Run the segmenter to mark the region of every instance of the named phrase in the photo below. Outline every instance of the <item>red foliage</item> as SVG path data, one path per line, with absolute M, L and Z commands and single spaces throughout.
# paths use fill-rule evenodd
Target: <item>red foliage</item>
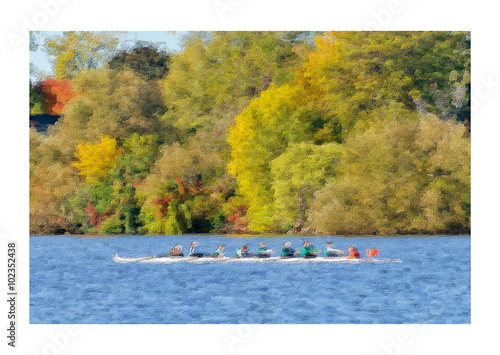
M 247 207 L 245 206 L 239 206 L 237 210 L 230 216 L 226 219 L 230 222 L 234 224 L 237 231 L 246 231 L 247 221 L 245 217 L 244 217 L 246 213 Z
M 96 211 L 93 204 L 89 202 L 85 210 L 91 216 L 90 223 L 93 226 L 99 231 L 101 226 L 101 223 L 106 219 L 112 215 L 114 213 L 110 210 L 104 213 L 100 213 Z
M 68 101 L 76 95 L 72 91 L 72 86 L 69 80 L 63 79 L 65 80 L 58 81 L 52 78 L 49 78 L 41 83 L 41 91 L 44 97 L 44 104 L 46 112 L 51 115 L 59 115 L 64 113 L 65 107 Z
M 86 212 L 91 215 L 90 225 L 95 226 L 97 225 L 97 216 L 98 212 L 94 209 L 94 206 L 90 201 L 85 209 Z
M 230 222 L 232 222 L 239 221 L 239 220 L 241 216 L 241 212 L 238 210 L 226 219 Z
M 166 214 L 168 207 L 170 203 L 173 199 L 178 198 L 174 195 L 170 195 L 162 198 L 158 198 L 152 201 L 152 205 L 155 206 L 161 205 L 161 207 L 157 212 L 157 219 L 159 219 Z

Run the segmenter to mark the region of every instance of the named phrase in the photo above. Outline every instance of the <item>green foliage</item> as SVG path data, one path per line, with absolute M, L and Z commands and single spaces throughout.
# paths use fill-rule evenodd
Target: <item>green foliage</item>
M 164 119 L 183 130 L 207 127 L 224 131 L 236 114 L 249 104 L 250 99 L 273 83 L 281 84 L 292 78 L 294 68 L 300 60 L 298 55 L 293 52 L 294 47 L 300 46 L 301 42 L 281 32 L 214 32 L 209 40 L 203 40 L 196 36 L 188 39 L 182 52 L 173 56 L 169 74 L 163 81 L 165 104 L 169 109 Z
M 141 135 L 154 134 L 158 132 L 163 133 L 161 139 L 174 139 L 175 133 L 161 124 L 158 118 L 164 111 L 159 90 L 155 84 L 146 82 L 130 71 L 116 71 L 107 69 L 83 70 L 72 82 L 74 90 L 80 94 L 68 102 L 64 117 L 53 128 L 53 133 L 61 144 L 61 150 L 64 150 L 68 157 L 72 156 L 74 146 L 82 142 L 89 142 L 96 143 L 101 135 L 108 135 L 121 142 L 134 133 Z
M 120 217 L 119 213 L 115 213 L 110 217 L 106 219 L 101 223 L 100 228 L 100 232 L 107 234 L 123 234 L 125 231 L 123 227 L 123 222 L 120 218 Z
M 153 134 L 141 135 L 134 133 L 125 139 L 122 146 L 124 150 L 124 154 L 120 158 L 117 163 L 117 168 L 124 174 L 126 178 L 134 183 L 143 180 L 148 176 L 150 167 L 154 164 L 159 153 L 160 143 L 158 134 Z
M 84 222 L 84 212 L 85 204 L 81 199 L 86 193 L 86 188 L 79 185 L 79 178 L 72 167 L 59 161 L 60 154 L 53 148 L 50 139 L 36 133 L 32 127 L 30 133 L 30 233 L 59 233 L 67 231 L 79 233 Z
M 334 178 L 334 169 L 340 157 L 341 145 L 334 143 L 330 143 L 322 145 L 316 145 L 309 143 L 303 142 L 301 143 L 291 143 L 286 151 L 271 162 L 271 170 L 272 188 L 274 192 L 274 218 L 282 225 L 293 225 L 296 223 L 303 223 L 306 219 L 306 215 L 310 205 L 314 192 L 325 185 L 326 183 Z
M 451 121 L 441 121 L 434 116 L 421 116 L 416 118 L 414 113 L 402 109 L 397 115 L 393 112 L 387 120 L 347 139 L 338 171 L 338 178 L 317 193 L 312 210 L 311 226 L 325 233 L 340 234 L 363 234 L 432 233 L 450 231 L 468 231 L 469 219 L 466 207 L 470 192 L 470 142 L 464 126 Z
M 328 32 L 316 38 L 318 50 L 311 53 L 298 72 L 297 81 L 317 107 L 339 118 L 344 130 L 350 131 L 358 121 L 362 119 L 365 112 L 383 106 L 392 101 L 401 103 L 408 109 L 434 113 L 443 118 L 449 118 L 468 110 L 468 84 L 470 80 L 470 42 L 467 33 L 433 32 Z
M 144 180 L 149 175 L 151 166 L 154 164 L 159 151 L 159 146 L 158 135 L 146 135 L 140 136 L 134 133 L 125 140 L 123 144 L 124 152 L 118 160 L 117 165 L 111 176 L 112 186 L 111 195 L 113 208 L 119 217 L 119 224 L 124 233 L 131 234 L 136 233 L 140 225 L 138 218 L 140 209 L 137 205 L 136 194 L 136 189 Z
M 41 87 L 39 86 L 34 86 L 30 81 L 29 98 L 30 115 L 46 114 L 44 103 L 44 97 L 41 91 Z
M 170 56 L 164 53 L 160 52 L 154 47 L 139 47 L 133 49 L 130 51 L 122 51 L 113 56 L 109 62 L 108 65 L 110 69 L 121 70 L 131 70 L 135 72 L 145 80 L 148 81 L 154 79 L 160 79 L 168 73 L 168 68 L 170 60 Z
M 101 67 L 117 43 L 108 33 L 66 32 L 64 36 L 47 41 L 45 48 L 54 59 L 57 78 L 70 78 L 56 92 L 63 94 L 60 120 L 43 136 L 30 129 L 30 233 L 180 234 L 199 233 L 299 232 L 304 228 L 332 234 L 461 233 L 470 231 L 470 35 L 462 32 L 327 32 L 319 34 L 311 45 L 311 32 L 231 32 L 191 33 L 180 52 L 170 57 L 149 47 L 116 54 L 105 67 Z M 41 113 L 43 96 L 30 84 L 30 113 Z
M 162 233 L 174 229 L 183 232 L 209 232 L 221 223 L 221 218 L 217 206 L 224 202 L 231 194 L 233 187 L 230 183 L 219 177 L 224 174 L 225 163 L 213 140 L 207 139 L 207 134 L 201 132 L 195 136 L 190 137 L 184 146 L 177 143 L 164 147 L 151 172 L 137 190 L 137 198 L 141 207 L 140 220 L 144 222 L 144 229 L 150 233 Z
M 68 31 L 63 33 L 63 36 L 56 36 L 47 40 L 45 44 L 45 50 L 49 56 L 53 57 L 52 60 L 56 79 L 70 79 L 76 77 L 83 69 L 95 69 L 102 65 L 114 50 L 119 40 L 109 33 L 102 32 Z
M 136 233 L 140 225 L 138 218 L 140 209 L 137 205 L 136 196 L 136 188 L 146 177 L 149 173 L 150 168 L 154 162 L 159 150 L 158 135 L 145 135 L 141 136 L 135 133 L 126 139 L 120 149 L 121 155 L 117 158 L 113 168 L 107 170 L 105 178 L 93 185 L 90 194 L 89 202 L 92 203 L 93 209 L 99 216 L 102 220 L 97 229 L 104 233 L 122 233 L 131 234 Z

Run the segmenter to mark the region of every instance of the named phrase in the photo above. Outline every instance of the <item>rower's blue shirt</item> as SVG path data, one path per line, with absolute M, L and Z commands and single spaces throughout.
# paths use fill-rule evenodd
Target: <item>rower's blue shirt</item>
M 238 249 L 236 252 L 236 256 L 239 257 L 248 257 L 251 255 L 248 252 L 248 251 L 243 252 L 241 249 Z
M 319 250 L 312 245 L 308 247 L 302 246 L 301 248 L 301 252 L 302 256 L 316 254 L 313 252 L 317 252 Z
M 213 254 L 213 256 L 219 256 L 221 253 L 223 256 L 223 251 L 221 250 L 219 249 L 221 248 L 217 248 L 217 249 Z
M 295 251 L 293 248 L 289 247 L 283 247 L 281 250 L 281 256 L 293 256 Z

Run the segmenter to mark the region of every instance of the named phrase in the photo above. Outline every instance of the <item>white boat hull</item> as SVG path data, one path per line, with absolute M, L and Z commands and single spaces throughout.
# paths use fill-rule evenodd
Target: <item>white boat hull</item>
M 204 257 L 200 258 L 194 257 L 141 257 L 137 258 L 127 257 L 121 257 L 116 254 L 113 256 L 113 260 L 118 263 L 153 263 L 161 264 L 184 263 L 191 263 L 195 264 L 208 263 L 347 263 L 402 263 L 401 259 L 362 258 L 357 259 L 353 259 L 345 257 L 331 258 L 320 257 L 314 258 L 304 258 L 300 257 L 294 258 L 268 257 L 270 258 L 238 258 L 226 257 L 220 258 Z

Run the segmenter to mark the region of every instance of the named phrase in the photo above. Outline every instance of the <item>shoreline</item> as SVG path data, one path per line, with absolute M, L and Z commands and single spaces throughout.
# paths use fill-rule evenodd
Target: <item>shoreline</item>
M 40 236 L 47 237 L 65 236 L 89 238 L 96 237 L 127 237 L 131 236 L 146 237 L 162 237 L 195 236 L 203 237 L 204 236 L 215 236 L 233 238 L 246 238 L 269 237 L 324 237 L 347 238 L 365 238 L 382 237 L 386 238 L 409 237 L 419 237 L 423 238 L 430 237 L 471 237 L 470 233 L 465 234 L 461 233 L 457 234 L 403 234 L 381 235 L 339 235 L 317 234 L 313 235 L 293 234 L 275 234 L 271 233 L 249 234 L 224 234 L 196 233 L 173 235 L 164 235 L 158 234 L 154 235 L 150 234 L 145 235 L 131 234 L 100 234 L 96 233 L 86 234 L 72 234 L 67 233 L 63 234 L 30 234 L 29 237 L 36 237 Z

